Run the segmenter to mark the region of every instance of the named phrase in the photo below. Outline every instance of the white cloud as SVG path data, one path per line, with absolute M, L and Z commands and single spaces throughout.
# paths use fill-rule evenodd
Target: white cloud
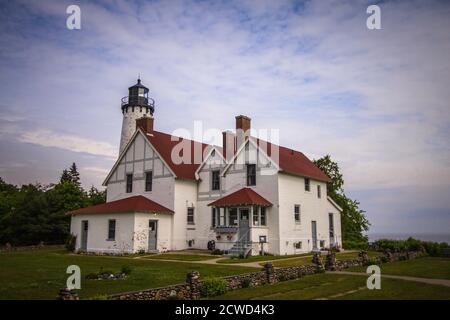
M 75 152 L 79 152 L 111 158 L 117 157 L 117 148 L 108 143 L 87 139 L 72 135 L 63 134 L 41 129 L 41 130 L 30 131 L 24 133 L 19 137 L 19 141 L 38 145 L 46 147 L 54 147 Z

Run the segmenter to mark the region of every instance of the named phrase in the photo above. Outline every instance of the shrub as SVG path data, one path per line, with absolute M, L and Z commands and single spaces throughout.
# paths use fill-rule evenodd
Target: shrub
M 76 235 L 70 234 L 69 235 L 66 240 L 65 245 L 65 247 L 68 251 L 73 252 L 75 251 L 76 241 L 77 238 Z
M 130 266 L 126 265 L 124 265 L 123 267 L 122 265 L 121 272 L 122 273 L 124 274 L 127 275 L 131 274 L 132 270 Z
M 368 259 L 366 263 L 365 262 L 365 266 L 375 265 L 379 265 L 381 263 L 379 262 L 375 259 L 371 258 L 373 259 Z
M 241 286 L 242 288 L 246 288 L 250 287 L 251 282 L 249 278 L 245 278 L 244 279 L 243 278 L 241 282 Z
M 345 240 L 344 240 L 343 241 L 343 248 L 348 249 L 367 250 L 368 245 L 366 241 Z
M 400 251 L 418 251 L 424 249 L 426 253 L 432 256 L 441 256 L 443 253 L 443 249 L 450 246 L 446 243 L 440 243 L 428 241 L 423 241 L 409 237 L 407 240 L 398 240 L 382 239 L 375 241 L 373 245 L 376 250 L 385 251 L 383 250 Z
M 223 251 L 219 249 L 216 249 L 212 251 L 212 255 L 222 255 L 223 253 Z
M 201 290 L 201 295 L 205 297 L 209 297 L 221 295 L 225 293 L 226 291 L 226 282 L 224 279 L 216 277 L 210 277 L 202 281 Z

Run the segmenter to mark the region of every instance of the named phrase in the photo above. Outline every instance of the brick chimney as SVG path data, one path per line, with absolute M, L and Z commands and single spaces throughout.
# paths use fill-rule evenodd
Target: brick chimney
M 152 117 L 145 117 L 145 116 L 136 120 L 136 129 L 140 128 L 145 134 L 150 134 L 153 132 L 153 128 L 154 120 Z
M 233 132 L 229 131 L 224 131 L 222 132 L 223 140 L 223 144 L 222 142 L 223 148 L 223 155 L 224 157 L 227 161 L 231 159 L 234 155 L 236 151 L 236 146 L 235 139 L 236 141 L 236 136 Z
M 248 117 L 243 115 L 240 115 L 236 116 L 236 144 L 237 150 L 245 140 L 247 140 L 250 135 L 251 123 L 251 118 Z

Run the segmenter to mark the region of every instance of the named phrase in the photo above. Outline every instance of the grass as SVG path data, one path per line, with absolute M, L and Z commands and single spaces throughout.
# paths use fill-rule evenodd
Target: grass
M 263 255 L 251 256 L 247 258 L 228 258 L 221 260 L 218 261 L 218 263 L 226 264 L 243 263 L 257 262 L 264 261 L 269 261 L 286 259 L 291 258 L 308 256 L 312 256 L 312 254 L 310 253 L 302 253 L 304 254 L 284 255 L 279 256 L 267 255 Z
M 160 260 L 158 259 L 164 260 L 168 260 L 189 261 L 203 261 L 221 257 L 210 255 L 205 255 L 185 254 L 155 254 L 157 255 L 152 255 L 147 257 L 143 257 L 143 259 L 150 259 L 155 260 L 153 259 Z
M 383 264 L 381 266 L 381 273 L 385 274 L 407 276 L 427 278 L 448 279 L 450 280 L 450 258 L 423 257 L 414 260 L 406 261 L 401 261 Z M 345 271 L 365 272 L 366 268 L 364 267 L 354 267 Z
M 312 262 L 312 256 L 310 255 L 311 256 L 306 256 L 300 257 L 297 259 L 282 260 L 276 261 L 272 264 L 276 267 L 287 267 L 301 265 L 311 264 Z M 357 258 L 358 256 L 358 252 L 340 252 L 336 254 L 336 259 L 341 260 L 346 259 Z M 369 258 L 373 258 L 382 254 L 378 252 L 369 252 L 367 253 L 369 257 Z M 322 257 L 324 263 L 326 261 L 324 260 L 326 256 L 324 253 Z
M 67 277 L 66 268 L 70 265 L 78 265 L 81 269 L 81 289 L 78 294 L 82 299 L 102 297 L 107 294 L 139 290 L 185 282 L 186 273 L 194 270 L 199 271 L 202 277 L 213 276 L 223 276 L 254 271 L 254 268 L 221 266 L 178 262 L 155 261 L 142 259 L 135 259 L 124 257 L 72 255 L 61 249 L 43 249 L 41 250 L 0 253 L 0 299 L 54 299 L 59 289 L 65 286 Z M 114 272 L 119 272 L 124 265 L 131 267 L 132 273 L 124 280 L 84 280 L 87 274 L 97 272 L 102 268 Z
M 251 288 L 247 288 L 229 292 L 223 295 L 213 298 L 220 300 L 224 299 L 239 300 L 259 299 L 264 300 L 287 300 L 310 299 L 450 299 L 450 287 L 439 286 L 393 279 L 382 279 L 381 286 L 381 290 L 368 290 L 366 287 L 366 277 L 358 276 L 331 274 L 326 274 L 318 274 L 307 276 L 301 279 L 282 282 L 273 285 Z

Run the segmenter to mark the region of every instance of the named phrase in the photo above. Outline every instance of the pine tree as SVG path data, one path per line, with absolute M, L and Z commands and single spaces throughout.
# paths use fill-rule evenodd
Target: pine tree
M 67 169 L 64 169 L 60 178 L 60 183 L 68 182 L 72 182 L 72 178 Z
M 75 162 L 73 162 L 69 170 L 69 174 L 71 178 L 71 180 L 75 185 L 79 187 L 81 185 L 80 182 L 80 175 L 77 169 Z

